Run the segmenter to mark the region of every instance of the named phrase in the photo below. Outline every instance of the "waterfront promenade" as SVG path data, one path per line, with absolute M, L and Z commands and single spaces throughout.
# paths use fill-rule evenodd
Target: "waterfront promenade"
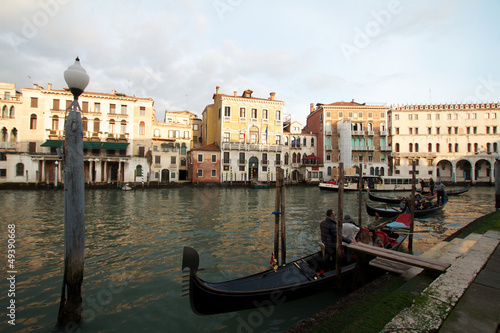
M 475 221 L 463 231 L 461 235 L 450 237 L 420 255 L 451 264 L 445 273 L 437 276 L 425 272 L 418 268 L 411 268 L 400 276 L 391 274 L 386 275 L 340 301 L 338 305 L 333 305 L 294 327 L 288 332 L 326 332 L 334 330 L 338 332 L 474 332 L 498 332 L 500 320 L 500 239 L 500 212 L 495 212 Z M 481 224 L 488 222 L 492 230 L 481 229 Z M 480 227 L 477 233 L 467 230 Z

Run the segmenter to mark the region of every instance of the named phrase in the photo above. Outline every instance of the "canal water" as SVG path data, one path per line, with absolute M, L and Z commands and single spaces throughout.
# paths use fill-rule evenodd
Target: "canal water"
M 210 316 L 198 316 L 191 311 L 188 297 L 181 297 L 181 266 L 183 246 L 190 245 L 200 252 L 200 266 L 207 269 L 200 273 L 206 280 L 219 281 L 240 277 L 267 269 L 273 246 L 275 189 L 222 188 L 214 187 L 137 190 L 133 191 L 93 190 L 86 192 L 86 258 L 83 288 L 84 323 L 78 327 L 67 327 L 72 332 L 281 332 L 336 300 L 333 292 L 328 292 L 270 308 L 243 311 Z M 0 254 L 5 258 L 2 271 L 0 299 L 0 332 L 50 332 L 56 322 L 61 292 L 64 254 L 64 230 L 63 191 L 22 191 L 0 190 L 0 218 L 2 241 Z M 328 208 L 337 209 L 337 193 L 320 191 L 317 187 L 289 187 L 285 189 L 287 237 L 287 259 L 292 260 L 319 249 L 319 224 Z M 466 193 L 450 199 L 444 211 L 434 216 L 417 220 L 414 251 L 421 252 L 478 217 L 494 211 L 494 188 L 472 188 Z M 16 224 L 16 265 L 15 297 L 8 296 L 7 265 L 7 228 L 8 224 Z M 357 193 L 345 193 L 344 212 L 357 217 Z M 5 310 L 13 297 L 16 303 L 15 326 L 9 325 Z M 373 217 L 368 217 L 363 208 L 362 213 L 363 223 L 373 223 Z

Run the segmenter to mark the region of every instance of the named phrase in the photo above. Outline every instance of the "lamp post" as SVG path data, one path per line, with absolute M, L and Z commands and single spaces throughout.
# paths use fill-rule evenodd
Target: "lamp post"
M 83 127 L 78 99 L 89 83 L 89 77 L 77 57 L 75 63 L 64 72 L 64 78 L 74 98 L 73 102 L 67 110 L 68 115 L 65 124 L 65 167 L 64 182 L 65 194 L 64 199 L 65 245 L 64 277 L 58 319 L 58 326 L 66 325 L 80 322 L 82 318 L 82 304 L 81 289 L 84 273 L 85 220 L 83 141 Z

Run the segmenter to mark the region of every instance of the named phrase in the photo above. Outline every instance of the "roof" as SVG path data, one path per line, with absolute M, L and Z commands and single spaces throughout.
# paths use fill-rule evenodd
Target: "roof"
M 344 101 L 331 103 L 329 104 L 320 104 L 323 106 L 349 106 L 353 107 L 366 106 L 366 103 L 360 103 L 354 102 L 354 100 L 350 101 L 352 102 L 346 102 Z
M 220 151 L 219 145 L 218 147 L 214 142 L 213 144 L 211 144 L 195 148 L 191 149 L 193 151 Z

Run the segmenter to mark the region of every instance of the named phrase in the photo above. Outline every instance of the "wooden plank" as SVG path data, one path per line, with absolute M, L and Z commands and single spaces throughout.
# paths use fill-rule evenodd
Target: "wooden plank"
M 354 251 L 358 251 L 362 252 L 378 257 L 389 259 L 411 265 L 423 268 L 440 272 L 444 272 L 450 265 L 446 263 L 444 263 L 434 260 L 408 254 L 378 247 L 371 245 L 360 243 L 350 244 L 346 245 L 346 247 Z
M 405 264 L 391 260 L 382 258 L 375 258 L 369 262 L 369 265 L 377 267 L 382 269 L 385 270 L 396 273 L 401 274 L 405 272 L 413 266 Z

